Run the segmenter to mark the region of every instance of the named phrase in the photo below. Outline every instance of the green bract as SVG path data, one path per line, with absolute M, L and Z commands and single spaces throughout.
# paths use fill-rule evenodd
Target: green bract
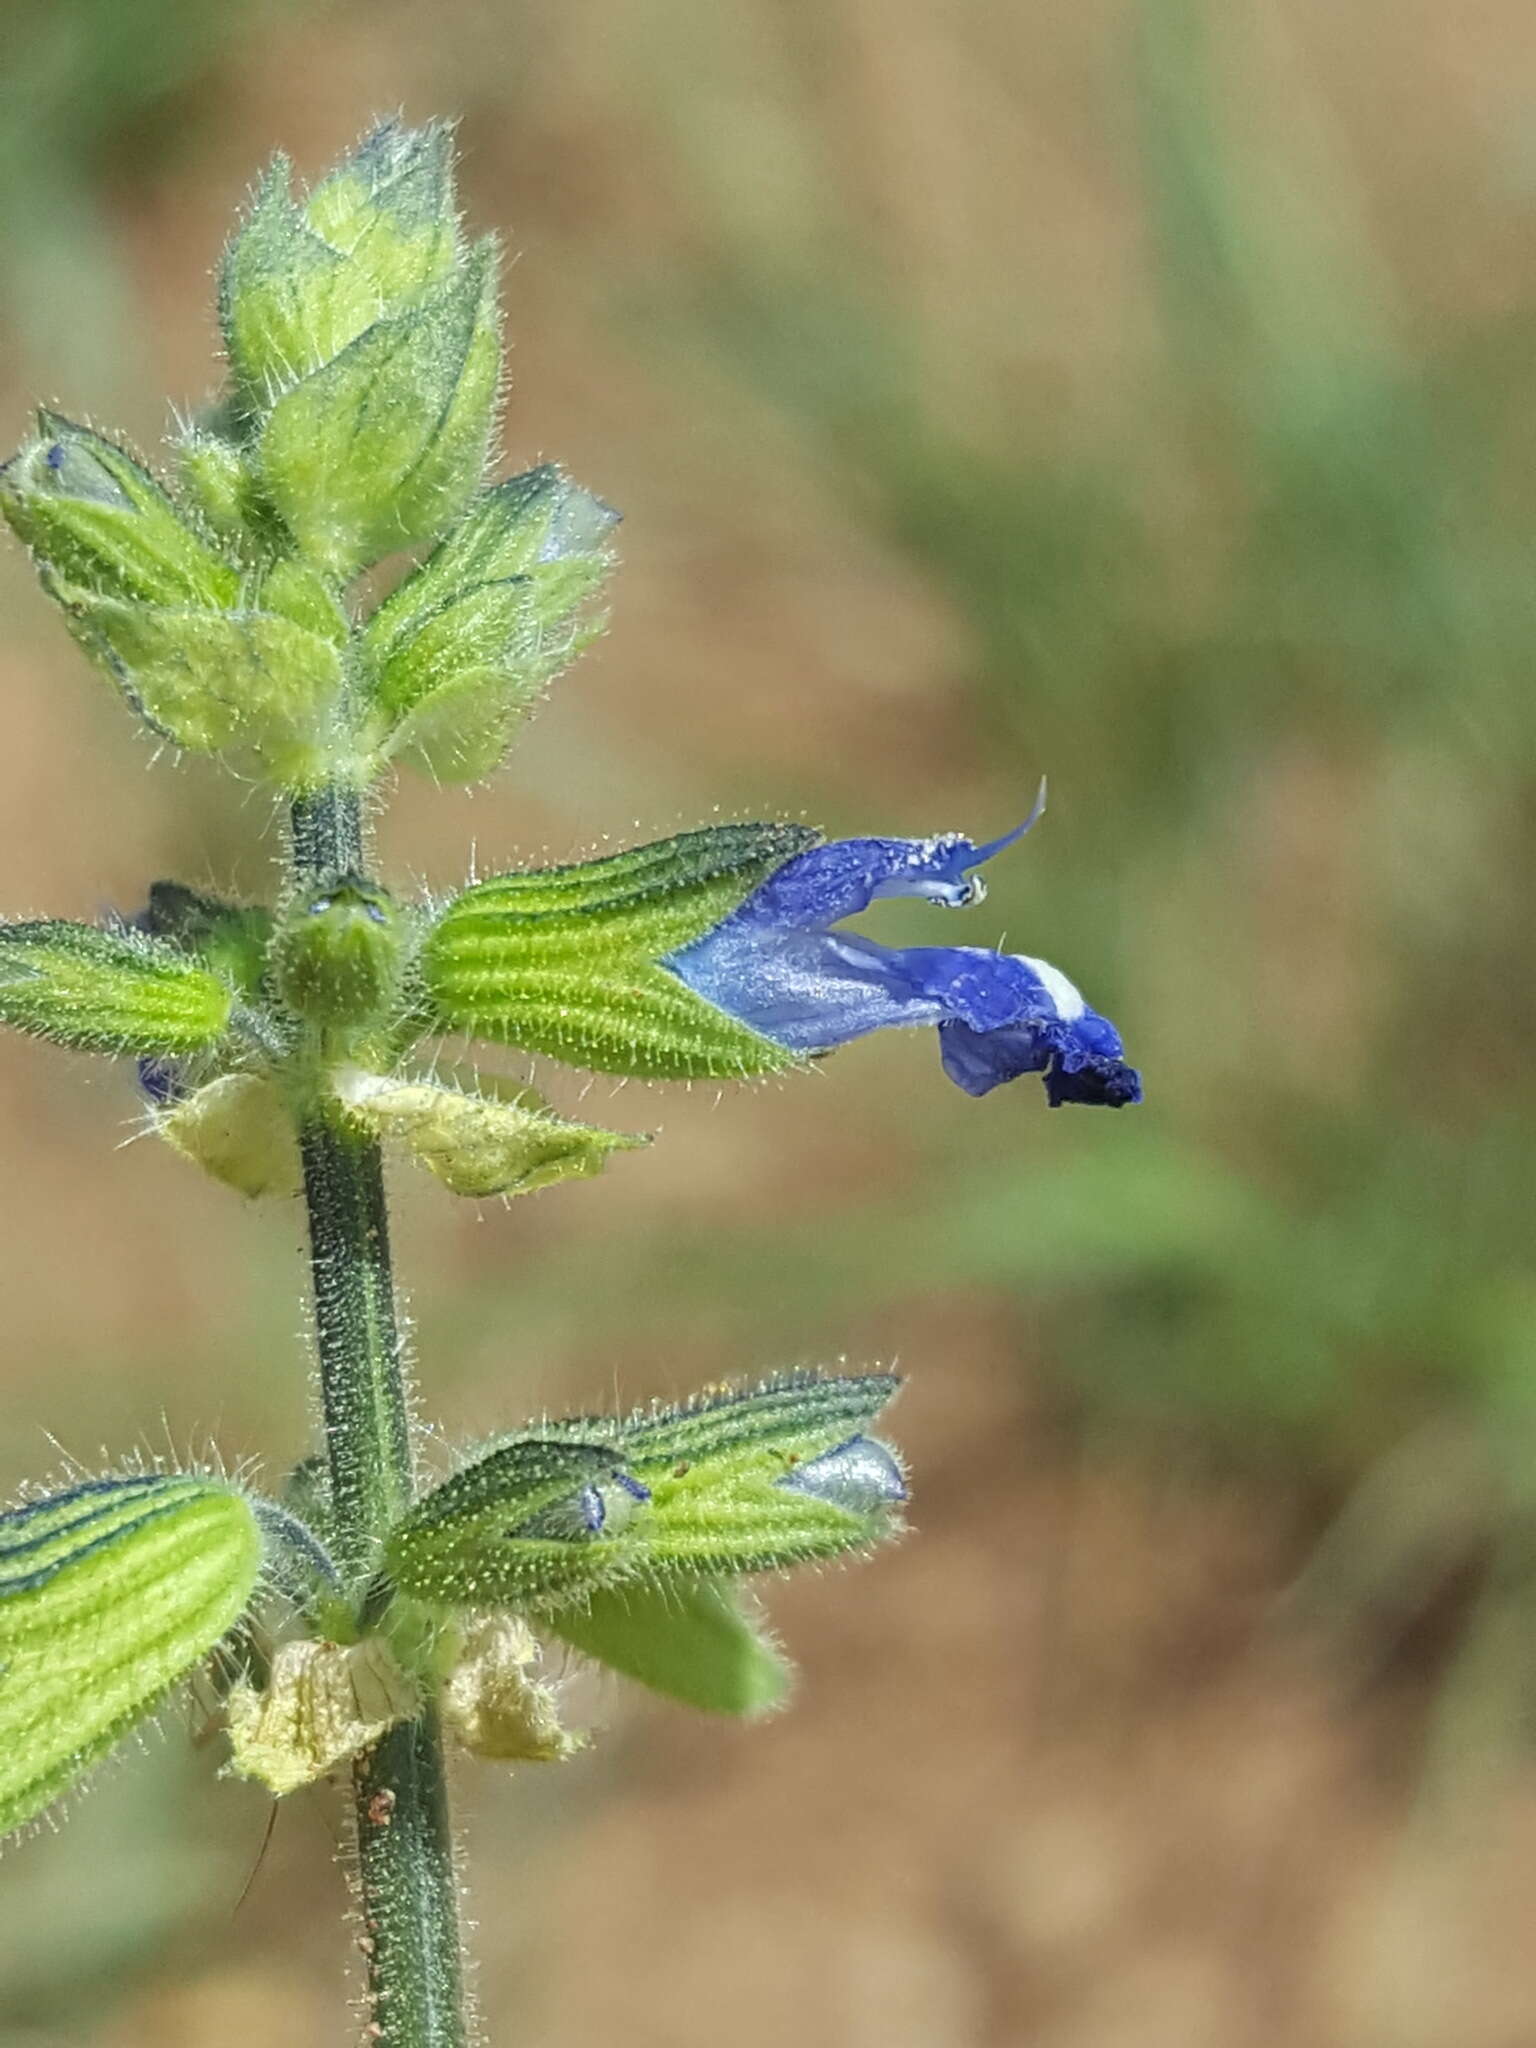
M 28 1820 L 61 1794 L 192 1671 L 241 1617 L 259 1581 L 263 1545 L 255 1512 L 239 1493 L 218 1481 L 173 1474 L 118 1475 L 86 1483 L 0 1515 L 0 1833 Z
M 449 781 L 484 774 L 502 756 L 517 718 L 599 628 L 586 609 L 612 561 L 605 540 L 618 514 L 547 465 L 483 492 L 460 524 L 376 612 L 360 639 L 360 654 L 371 677 L 378 731 L 385 753 L 410 752 L 434 774 Z
M 391 552 L 432 536 L 458 513 L 477 484 L 486 460 L 501 368 L 495 244 L 480 244 L 458 274 L 411 311 L 377 320 L 336 356 L 281 396 L 261 423 L 255 446 L 256 464 L 265 492 L 303 553 L 324 571 L 344 578 Z
M 729 1583 L 705 1577 L 695 1582 L 661 1587 L 627 1584 L 594 1591 L 581 1606 L 559 1608 L 543 1619 L 548 1631 L 597 1661 L 669 1697 L 710 1712 L 750 1717 L 782 1704 L 791 1685 L 791 1667 L 747 1613 Z
M 424 998 L 438 1027 L 534 1050 L 599 1070 L 664 1079 L 749 1076 L 795 1066 L 795 1054 L 739 1024 L 691 991 L 660 963 L 732 913 L 783 862 L 815 841 L 815 833 L 791 823 L 712 826 L 589 862 L 502 875 L 471 886 L 443 910 L 424 942 L 419 967 Z
M 0 1021 L 66 1046 L 107 1053 L 171 1055 L 200 1051 L 217 1043 L 229 1024 L 234 998 L 229 984 L 168 946 L 132 932 L 110 932 L 66 922 L 41 920 L 0 925 Z
M 477 1199 L 528 1193 L 566 1179 L 590 1177 L 601 1171 L 614 1151 L 640 1148 L 649 1142 L 644 1136 L 614 1132 L 559 1118 L 533 1101 L 479 1096 L 431 1081 L 394 1078 L 360 1072 L 337 1075 L 338 1092 L 354 1119 L 379 1137 L 402 1145 L 412 1158 L 456 1194 Z

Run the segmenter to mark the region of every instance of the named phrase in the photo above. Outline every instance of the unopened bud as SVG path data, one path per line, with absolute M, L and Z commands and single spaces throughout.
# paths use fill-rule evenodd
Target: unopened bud
M 342 873 L 325 881 L 290 908 L 273 944 L 277 987 L 284 1004 L 303 1018 L 325 1025 L 359 1025 L 379 1019 L 391 1005 L 401 972 L 405 936 L 402 915 L 387 892 L 360 876 Z

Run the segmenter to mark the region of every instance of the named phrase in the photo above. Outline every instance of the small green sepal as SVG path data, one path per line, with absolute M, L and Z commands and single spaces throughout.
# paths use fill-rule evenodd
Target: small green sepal
M 562 1607 L 543 1618 L 541 1625 L 550 1633 L 600 1663 L 668 1697 L 705 1711 L 741 1717 L 756 1717 L 783 1705 L 792 1683 L 792 1668 L 726 1580 L 705 1579 L 666 1585 L 625 1584 L 593 1592 L 583 1605 Z
M 567 1179 L 589 1177 L 602 1171 L 613 1152 L 644 1147 L 649 1141 L 645 1136 L 615 1132 L 562 1119 L 541 1106 L 467 1093 L 440 1083 L 383 1076 L 354 1070 L 334 1076 L 336 1091 L 352 1116 L 378 1136 L 398 1144 L 456 1195 L 481 1199 L 529 1193 Z
M 218 1480 L 168 1473 L 111 1475 L 26 1504 L 0 1517 L 0 1834 L 41 1813 L 187 1678 L 238 1621 L 258 1586 L 264 1549 L 254 1508 L 237 1490 Z
M 440 781 L 473 780 L 498 765 L 520 717 L 601 627 L 589 607 L 613 559 L 607 540 L 618 514 L 548 464 L 481 493 L 459 525 L 375 613 L 362 636 L 360 651 L 376 705 L 374 724 L 384 753 L 413 759 Z
M 740 1078 L 794 1067 L 797 1056 L 732 1019 L 696 994 L 661 963 L 736 910 L 777 867 L 815 841 L 817 834 L 792 823 L 717 825 L 588 862 L 497 876 L 469 887 L 441 913 L 424 942 L 419 966 L 424 994 L 439 1028 L 511 1044 L 594 1069 L 657 1079 Z
M 204 1050 L 219 1041 L 230 1021 L 234 997 L 228 982 L 168 945 L 130 931 L 111 931 L 59 921 L 42 920 L 0 924 L 0 1021 L 67 1047 L 112 1054 L 176 1056 Z

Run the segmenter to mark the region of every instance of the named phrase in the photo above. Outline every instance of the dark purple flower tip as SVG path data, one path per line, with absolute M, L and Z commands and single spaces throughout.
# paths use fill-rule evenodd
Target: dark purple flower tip
M 664 962 L 696 994 L 791 1051 L 815 1056 L 883 1027 L 938 1026 L 945 1072 L 964 1090 L 978 1096 L 1027 1072 L 1042 1073 L 1051 1105 L 1074 1101 L 1118 1108 L 1141 1100 L 1141 1078 L 1125 1063 L 1119 1035 L 1059 970 L 1042 960 L 969 947 L 891 949 L 836 924 L 882 897 L 916 896 L 957 908 L 979 901 L 984 891 L 975 870 L 1022 836 L 1039 816 L 1039 802 L 1022 826 L 982 847 L 956 833 L 923 840 L 855 839 L 815 846 L 784 863 L 729 918 Z
M 142 1057 L 138 1062 L 138 1081 L 143 1094 L 157 1107 L 167 1107 L 182 1099 L 187 1091 L 179 1063 L 171 1059 L 155 1057 Z

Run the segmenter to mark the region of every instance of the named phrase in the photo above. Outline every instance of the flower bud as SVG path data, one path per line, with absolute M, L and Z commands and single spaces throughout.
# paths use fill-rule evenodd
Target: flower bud
M 624 1470 L 622 1455 L 609 1443 L 528 1436 L 512 1439 L 471 1463 L 424 1497 L 390 1532 L 383 1550 L 384 1569 L 399 1590 L 427 1604 L 450 1609 L 501 1606 L 527 1610 L 581 1597 L 634 1565 L 634 1525 L 643 1520 L 648 1494 Z
M 440 780 L 474 779 L 498 765 L 517 719 L 601 627 L 586 610 L 613 559 L 605 541 L 619 515 L 547 465 L 483 492 L 458 526 L 375 613 L 362 637 L 362 660 L 372 672 L 377 724 L 385 752 L 409 754 Z
M 97 596 L 129 604 L 198 608 L 235 605 L 241 588 L 238 570 L 211 549 L 180 515 L 161 486 L 131 455 L 104 437 L 48 411 L 38 412 L 39 436 L 0 470 L 0 510 L 31 551 L 52 593 L 70 603 Z
M 441 533 L 476 489 L 484 472 L 501 368 L 495 245 L 485 240 L 473 250 L 460 271 L 415 309 L 378 320 L 345 349 L 278 399 L 261 426 L 256 454 L 266 493 L 305 557 L 329 574 L 345 579 L 384 556 Z
M 403 917 L 387 892 L 360 876 L 342 873 L 325 881 L 290 909 L 274 940 L 273 956 L 278 994 L 290 1009 L 316 1024 L 361 1025 L 382 1017 L 391 1005 L 401 973 L 406 933 Z
M 131 931 L 111 932 L 60 921 L 32 921 L 0 925 L 0 1021 L 65 1046 L 104 1053 L 173 1056 L 207 1049 L 223 1036 L 233 1009 L 233 993 L 227 982 L 172 948 Z
M 238 1492 L 219 1482 L 187 1475 L 150 1473 L 91 1480 L 0 1516 L 0 1833 L 43 1811 L 186 1678 L 240 1618 L 256 1587 L 262 1564 L 262 1541 L 253 1507 Z
M 278 395 L 333 358 L 380 318 L 406 311 L 451 274 L 460 256 L 452 188 L 450 131 L 439 123 L 410 131 L 392 120 L 377 127 L 300 205 L 292 198 L 290 165 L 278 156 L 256 190 L 249 213 L 226 251 L 220 282 L 221 314 L 239 401 L 248 415 L 260 415 Z
M 353 1071 L 337 1077 L 338 1092 L 354 1117 L 377 1135 L 403 1144 L 412 1156 L 455 1194 L 479 1199 L 528 1193 L 566 1179 L 598 1174 L 614 1151 L 644 1147 L 649 1139 L 563 1120 L 542 1108 L 474 1095 L 437 1083 L 394 1079 Z
M 44 579 L 77 642 L 110 674 L 132 706 L 156 732 L 190 751 L 246 753 L 279 781 L 296 788 L 322 778 L 331 766 L 332 724 L 343 680 L 339 647 L 347 627 L 333 599 L 310 570 L 279 564 L 258 588 L 184 522 L 159 484 L 127 453 L 90 430 L 41 413 L 43 436 L 0 471 L 0 509 L 33 551 Z
M 274 163 L 226 257 L 221 280 L 221 313 L 235 380 L 236 411 L 243 420 L 261 493 L 310 563 L 343 579 L 384 555 L 441 533 L 471 496 L 483 474 L 501 372 L 493 242 L 462 248 L 454 212 L 449 134 L 438 125 L 413 132 L 388 122 L 368 137 L 302 204 L 293 199 L 287 163 Z
M 439 1027 L 547 1053 L 574 1064 L 660 1079 L 746 1076 L 794 1066 L 796 1056 L 702 999 L 660 962 L 719 923 L 814 835 L 790 823 L 712 826 L 595 861 L 496 877 L 469 887 L 445 909 L 425 940 L 419 964 L 424 992 Z

